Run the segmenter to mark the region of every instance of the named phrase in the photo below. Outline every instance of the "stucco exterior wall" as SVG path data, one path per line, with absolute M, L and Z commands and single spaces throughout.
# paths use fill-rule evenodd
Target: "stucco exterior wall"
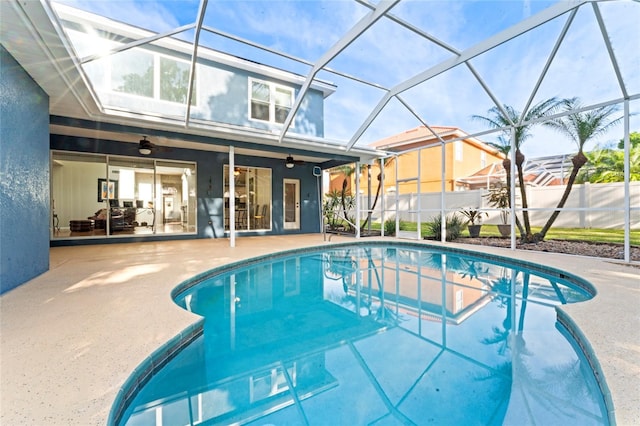
M 49 266 L 49 225 L 50 219 L 49 172 L 49 97 L 30 77 L 4 48 L 0 46 L 0 232 L 2 236 L 0 240 L 0 294 L 5 292 L 48 270 Z

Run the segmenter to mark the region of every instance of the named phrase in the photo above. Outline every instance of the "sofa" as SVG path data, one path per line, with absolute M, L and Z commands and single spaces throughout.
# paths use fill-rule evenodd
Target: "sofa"
M 117 208 L 115 207 L 110 209 L 110 218 L 109 227 L 111 232 L 133 230 L 136 214 L 136 208 Z M 106 215 L 107 209 L 101 209 L 92 216 L 87 218 L 94 221 L 95 225 L 95 229 L 106 229 Z

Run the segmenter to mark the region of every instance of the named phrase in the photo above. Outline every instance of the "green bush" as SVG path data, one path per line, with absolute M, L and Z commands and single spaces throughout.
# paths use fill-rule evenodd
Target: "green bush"
M 394 235 L 396 231 L 396 219 L 394 218 L 389 218 L 391 219 L 387 219 L 384 223 L 384 234 L 387 235 Z
M 465 221 L 455 214 L 445 216 L 446 226 L 446 241 L 452 241 L 457 239 L 465 228 Z M 441 240 L 441 216 L 439 215 L 432 218 L 432 220 L 427 224 L 427 228 L 436 240 Z

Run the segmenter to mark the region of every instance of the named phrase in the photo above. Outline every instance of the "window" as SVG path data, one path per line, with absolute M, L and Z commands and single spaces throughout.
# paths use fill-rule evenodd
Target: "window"
M 187 102 L 188 90 L 188 86 L 190 71 L 189 63 L 175 60 L 164 57 L 160 57 L 160 78 L 159 99 L 184 104 Z M 192 96 L 192 100 L 191 104 L 195 105 L 195 96 Z M 194 94 L 196 85 L 194 77 Z
M 153 55 L 147 53 L 140 49 L 132 49 L 113 55 L 111 62 L 111 87 L 114 91 L 149 97 L 153 97 L 153 88 L 154 60 Z
M 481 168 L 487 167 L 486 166 L 486 152 L 482 151 L 480 154 L 480 158 Z
M 455 160 L 458 161 L 463 161 L 463 142 L 461 141 L 455 141 L 454 144 L 454 150 Z
M 251 97 L 251 118 L 259 120 L 270 121 L 269 117 L 270 101 L 270 89 L 268 85 L 260 82 L 252 82 Z
M 283 124 L 293 105 L 293 89 L 267 82 L 250 79 L 250 119 L 264 121 Z
M 130 169 L 122 168 L 119 171 L 119 193 L 118 197 L 121 199 L 125 199 L 130 200 L 135 199 L 135 175 L 134 170 Z
M 142 48 L 133 48 L 91 61 L 83 65 L 92 82 L 99 91 L 122 93 L 186 105 L 189 86 L 190 62 Z M 92 35 L 83 31 L 73 30 L 67 30 L 76 50 L 86 55 L 93 54 L 96 46 L 100 46 L 104 50 L 116 48 L 123 43 L 107 39 L 109 34 L 97 35 Z M 196 105 L 197 98 L 196 93 L 196 71 L 193 81 L 192 105 Z
M 288 114 L 291 109 L 292 105 L 292 92 L 290 89 L 286 89 L 278 87 L 276 87 L 275 108 L 275 121 L 278 123 L 284 123 Z
M 460 311 L 464 308 L 463 295 L 463 290 L 456 290 L 455 295 L 455 311 L 456 313 Z

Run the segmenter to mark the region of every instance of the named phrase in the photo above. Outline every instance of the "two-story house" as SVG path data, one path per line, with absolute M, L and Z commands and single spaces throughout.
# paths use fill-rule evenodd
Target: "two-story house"
M 324 100 L 338 88 L 332 83 L 316 79 L 307 84 L 305 76 L 213 50 L 211 43 L 198 42 L 195 31 L 205 38 L 202 22 L 159 33 L 53 2 L 1 2 L 2 31 L 0 87 L 2 91 L 2 191 L 0 197 L 3 213 L 2 247 L 15 253 L 11 261 L 2 258 L 3 289 L 10 288 L 48 269 L 48 246 L 184 238 L 228 238 L 233 246 L 236 235 L 259 235 L 318 232 L 321 201 L 316 185 L 324 168 L 378 157 L 376 150 L 358 146 L 346 153 L 342 146 L 324 139 Z

